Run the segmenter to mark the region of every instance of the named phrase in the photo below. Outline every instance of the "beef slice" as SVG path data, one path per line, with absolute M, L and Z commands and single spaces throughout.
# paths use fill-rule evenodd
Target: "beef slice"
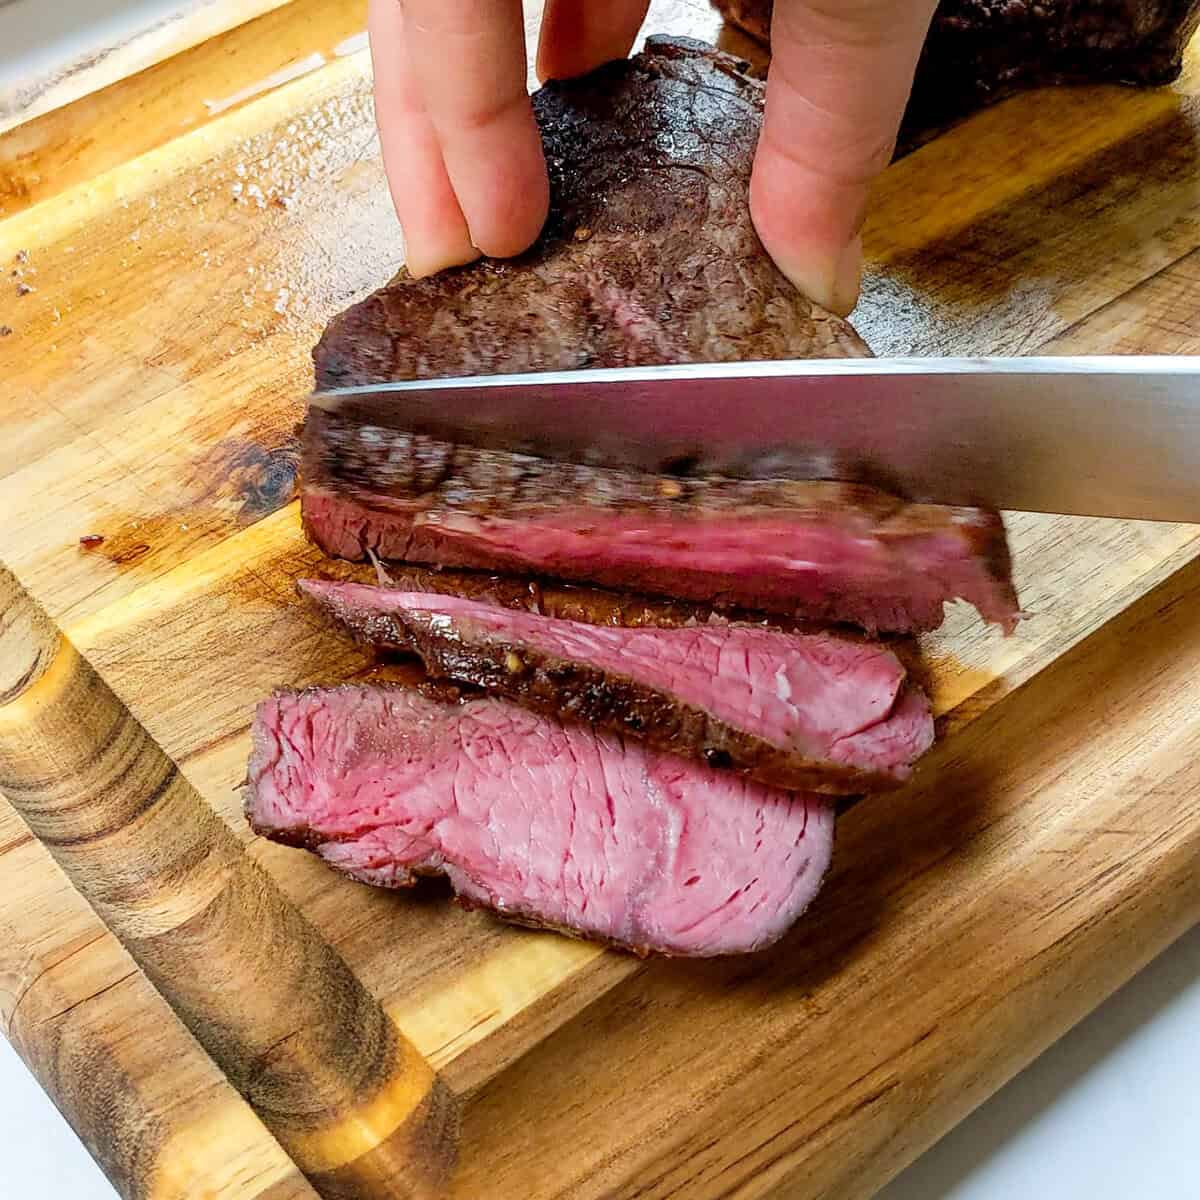
M 257 709 L 245 807 L 252 826 L 266 837 L 312 849 L 337 869 L 364 883 L 406 887 L 420 874 L 444 873 L 465 903 L 488 908 L 509 920 L 573 932 L 647 953 L 710 956 L 749 952 L 770 945 L 786 931 L 815 896 L 832 854 L 834 809 L 822 798 L 768 788 L 728 772 L 718 773 L 584 726 L 560 724 L 494 698 L 449 705 L 409 688 L 347 687 L 275 695 Z
M 358 639 L 379 647 L 415 651 L 432 676 L 504 696 L 545 715 L 587 723 L 719 769 L 731 769 L 777 787 L 845 795 L 895 787 L 910 777 L 913 763 L 932 745 L 934 732 L 928 700 L 910 682 L 900 659 L 886 647 L 830 633 L 797 634 L 723 622 L 680 628 L 627 628 L 563 620 L 462 598 L 321 581 L 301 581 L 300 590 Z

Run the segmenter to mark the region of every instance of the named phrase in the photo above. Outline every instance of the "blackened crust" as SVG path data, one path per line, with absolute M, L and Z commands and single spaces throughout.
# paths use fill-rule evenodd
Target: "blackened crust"
M 1045 85 L 1106 82 L 1147 86 L 1169 83 L 1181 73 L 1183 51 L 1200 22 L 1200 1 L 1190 0 L 942 0 L 933 20 L 902 129 L 901 144 L 920 141 L 921 130 L 934 128 L 1026 88 Z M 763 42 L 768 44 L 773 0 L 712 0 L 723 16 Z
M 847 323 L 810 303 L 791 286 L 765 254 L 750 221 L 746 192 L 764 104 L 762 85 L 742 73 L 742 62 L 695 41 L 654 37 L 634 59 L 611 64 L 581 80 L 547 84 L 533 98 L 550 168 L 552 207 L 543 235 L 530 251 L 516 260 L 487 260 L 417 281 L 402 272 L 384 289 L 333 320 L 315 352 L 317 385 L 326 388 L 404 379 L 695 361 L 862 356 L 870 353 Z

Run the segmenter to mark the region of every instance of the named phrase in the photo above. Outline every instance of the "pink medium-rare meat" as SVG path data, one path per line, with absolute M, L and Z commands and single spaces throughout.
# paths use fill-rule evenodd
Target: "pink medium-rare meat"
M 1004 526 L 996 514 L 974 509 L 908 504 L 871 488 L 822 482 L 671 479 L 433 444 L 393 430 L 359 426 L 347 417 L 310 410 L 306 431 L 304 518 L 310 537 L 330 555 L 357 561 L 374 554 L 386 560 L 537 575 L 716 605 L 760 610 L 812 621 L 854 624 L 873 632 L 916 632 L 940 627 L 946 602 L 959 598 L 973 604 L 985 619 L 1011 631 L 1019 617 Z
M 566 726 L 495 698 L 450 705 L 406 688 L 346 687 L 276 695 L 258 707 L 248 779 L 247 814 L 255 830 L 271 838 L 312 849 L 333 866 L 364 883 L 403 887 L 421 873 L 444 872 L 462 899 L 518 922 L 567 930 L 644 952 L 702 956 L 744 953 L 770 945 L 785 932 L 815 896 L 832 853 L 833 808 L 819 797 L 770 789 L 731 773 L 717 773 L 583 726 Z
M 513 260 L 487 260 L 417 281 L 405 273 L 331 322 L 314 353 L 319 390 L 436 377 L 691 362 L 866 356 L 870 351 L 846 322 L 812 304 L 789 283 L 765 252 L 749 219 L 748 186 L 763 113 L 764 90 L 738 60 L 698 42 L 652 37 L 642 53 L 576 80 L 549 83 L 532 100 L 551 171 L 551 211 L 542 235 L 531 251 Z M 947 600 L 962 597 L 1007 629 L 1017 618 L 1003 525 L 994 513 L 903 504 L 876 491 L 833 484 L 662 477 L 576 467 L 434 443 L 311 407 L 305 429 L 303 512 L 308 533 L 329 555 L 357 560 L 369 556 L 444 567 L 461 566 L 588 582 L 649 594 L 907 633 L 938 626 Z
M 894 653 L 878 644 L 828 633 L 800 634 L 726 623 L 679 628 L 618 628 L 557 619 L 462 598 L 334 582 L 303 581 L 299 588 L 360 640 L 380 647 L 415 650 L 432 676 L 499 694 L 543 714 L 594 725 L 717 768 L 731 768 L 773 786 L 846 795 L 898 786 L 911 775 L 912 764 L 931 746 L 934 734 L 929 704 Z
M 673 628 L 733 622 L 795 632 L 824 631 L 824 627 L 778 620 L 762 613 L 745 610 L 715 610 L 712 606 L 578 585 L 489 573 L 393 564 L 376 572 L 376 579 L 392 590 L 462 597 L 488 604 L 565 620 L 627 628 Z M 331 581 L 357 581 L 359 568 L 324 563 L 322 568 L 332 572 Z M 909 643 L 899 639 L 894 646 L 909 649 Z M 843 636 L 862 636 L 846 630 Z

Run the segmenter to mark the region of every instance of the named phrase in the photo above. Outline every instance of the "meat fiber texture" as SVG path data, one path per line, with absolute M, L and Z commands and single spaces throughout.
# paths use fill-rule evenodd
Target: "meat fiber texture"
M 544 234 L 531 252 L 513 261 L 486 261 L 418 281 L 404 275 L 331 322 L 314 355 L 319 389 L 416 378 L 703 361 L 860 356 L 870 353 L 848 324 L 802 298 L 765 254 L 750 221 L 746 191 L 762 116 L 763 86 L 742 73 L 739 61 L 698 43 L 658 38 L 642 54 L 577 81 L 549 84 L 533 98 L 551 169 L 552 209 Z M 1003 525 L 995 513 L 907 504 L 869 488 L 828 483 L 664 477 L 565 464 L 438 443 L 340 413 L 311 408 L 305 428 L 303 512 L 309 536 L 328 554 L 522 573 L 890 631 L 935 629 L 948 599 L 963 598 L 1006 629 L 1018 619 Z
M 718 610 L 710 605 L 645 596 L 580 585 L 533 580 L 487 572 L 477 572 L 394 565 L 377 571 L 378 584 L 399 591 L 459 597 L 487 604 L 585 624 L 628 628 L 684 628 L 704 624 L 738 623 L 795 632 L 819 632 L 823 629 L 800 622 L 788 622 L 749 610 Z M 337 578 L 320 582 L 343 582 L 355 568 L 328 564 Z M 905 651 L 911 648 L 910 642 L 895 640 L 891 648 Z
M 998 515 L 977 509 L 908 504 L 867 487 L 809 481 L 674 480 L 456 447 L 361 423 L 341 415 L 312 411 L 306 427 L 304 519 L 310 536 L 327 554 L 353 560 L 369 557 L 590 582 L 645 594 L 759 610 L 811 621 L 853 624 L 872 632 L 915 632 L 940 627 L 946 603 L 958 597 L 974 605 L 984 618 L 1010 631 L 1019 615 L 1004 527 Z
M 901 138 L 903 143 L 924 127 L 937 126 L 1027 87 L 1050 84 L 1111 82 L 1135 85 L 1162 85 L 1178 77 L 1184 51 L 1200 20 L 1200 0 L 943 0 L 935 14 L 921 59 Z M 724 17 L 768 44 L 772 0 L 712 0 Z
M 458 597 L 563 620 L 624 628 L 688 628 L 703 624 L 722 625 L 732 623 L 794 633 L 833 633 L 829 626 L 750 609 L 717 607 L 713 604 L 649 596 L 588 585 L 477 571 L 376 563 L 373 583 L 392 590 Z M 321 582 L 366 582 L 368 573 L 364 566 L 326 560 L 321 563 Z M 920 656 L 916 638 L 888 637 L 885 642 L 915 676 L 919 674 Z M 856 630 L 839 626 L 836 634 L 844 639 L 879 640 Z
M 772 789 L 731 773 L 718 773 L 581 725 L 566 726 L 492 697 L 453 705 L 404 688 L 346 687 L 274 696 L 258 707 L 245 807 L 253 828 L 272 839 L 310 847 L 337 869 L 363 882 L 392 887 L 407 886 L 418 874 L 445 873 L 464 902 L 492 909 L 509 920 L 571 931 L 643 952 L 710 957 L 758 950 L 780 938 L 812 900 L 831 857 L 834 811 L 822 798 Z
M 432 676 L 505 696 L 543 714 L 593 725 L 717 768 L 729 768 L 773 786 L 848 795 L 897 786 L 911 776 L 912 764 L 932 745 L 934 732 L 929 704 L 896 655 L 883 646 L 830 633 L 800 634 L 733 624 L 705 624 L 682 628 L 619 628 L 558 619 L 461 598 L 335 582 L 303 581 L 300 590 L 359 639 L 375 646 L 415 650 Z

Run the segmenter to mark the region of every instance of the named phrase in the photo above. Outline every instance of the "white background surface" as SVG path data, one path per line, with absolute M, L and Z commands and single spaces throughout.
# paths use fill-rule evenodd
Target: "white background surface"
M 1200 929 L 1194 930 L 880 1193 L 882 1200 L 1122 1200 L 1189 1200 L 1200 1195 L 1200 1151 L 1197 1144 L 1197 1082 L 1200 1078 Z M 75 1200 L 113 1200 L 114 1192 L 6 1042 L 0 1039 L 0 1196 L 36 1200 L 65 1197 Z
M 27 77 L 64 64 L 106 42 L 118 42 L 150 27 L 167 13 L 181 6 L 170 0 L 0 0 L 0 79 Z

